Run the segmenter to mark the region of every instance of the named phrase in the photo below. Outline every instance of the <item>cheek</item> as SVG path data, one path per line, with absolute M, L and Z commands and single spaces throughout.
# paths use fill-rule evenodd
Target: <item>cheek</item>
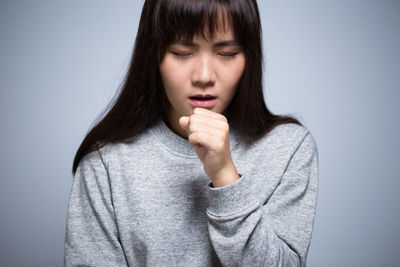
M 244 55 L 242 55 L 239 59 L 237 64 L 235 65 L 236 67 L 235 71 L 236 73 L 237 80 L 241 80 L 240 79 L 244 71 L 246 63 L 246 60 Z
M 166 57 L 164 61 L 160 64 L 160 72 L 164 87 L 166 91 L 179 91 L 182 86 L 184 82 L 185 76 L 186 75 L 182 67 L 172 60 L 167 59 L 170 57 Z
M 173 66 L 169 63 L 165 61 L 160 65 L 160 72 L 163 85 L 164 88 L 167 93 L 175 88 L 176 78 L 176 76 L 172 75 L 174 73 Z
M 172 67 L 173 67 L 167 58 L 164 58 L 164 59 L 160 65 L 159 67 L 161 76 L 164 86 L 164 87 L 168 84 L 170 83 L 171 75 L 172 71 Z
M 226 86 L 230 87 L 234 87 L 231 89 L 234 89 L 242 76 L 244 71 L 244 62 L 238 62 L 231 65 L 231 66 L 223 75 Z

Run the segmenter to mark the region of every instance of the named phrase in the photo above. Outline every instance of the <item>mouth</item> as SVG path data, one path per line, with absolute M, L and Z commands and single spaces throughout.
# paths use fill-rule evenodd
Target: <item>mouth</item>
M 215 103 L 217 99 L 217 97 L 210 95 L 201 95 L 200 94 L 193 96 L 189 97 L 190 101 L 194 106 L 208 108 L 212 107 Z
M 206 100 L 215 99 L 216 97 L 212 95 L 207 94 L 205 95 L 197 94 L 199 95 L 191 96 L 190 99 L 202 100 Z

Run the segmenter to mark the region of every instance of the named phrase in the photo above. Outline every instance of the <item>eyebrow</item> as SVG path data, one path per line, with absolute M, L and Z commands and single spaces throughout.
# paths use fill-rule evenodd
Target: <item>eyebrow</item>
M 236 40 L 226 40 L 224 41 L 218 42 L 213 45 L 214 48 L 218 47 L 235 46 L 240 46 L 240 43 Z M 174 45 L 175 44 L 199 48 L 199 45 L 190 41 L 186 40 L 175 40 L 170 44 Z

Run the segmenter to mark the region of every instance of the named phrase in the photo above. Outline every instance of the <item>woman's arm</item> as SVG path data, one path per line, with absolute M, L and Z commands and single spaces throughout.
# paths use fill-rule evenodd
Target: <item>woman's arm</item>
M 120 241 L 117 227 L 115 219 L 109 180 L 107 171 L 102 161 L 98 151 L 94 151 L 85 156 L 81 161 L 78 167 L 75 175 L 69 200 L 64 251 L 64 266 L 127 266 L 126 260 L 124 254 Z
M 239 180 L 227 186 L 215 188 L 209 187 L 210 205 L 207 210 L 209 235 L 215 250 L 223 266 L 306 266 L 306 259 L 312 233 L 316 205 L 318 185 L 318 157 L 316 144 L 310 133 L 308 132 L 292 156 L 281 178 L 280 182 L 265 203 L 260 203 L 260 197 L 254 194 L 254 189 L 253 179 L 245 173 Z M 255 187 L 265 186 L 260 184 Z

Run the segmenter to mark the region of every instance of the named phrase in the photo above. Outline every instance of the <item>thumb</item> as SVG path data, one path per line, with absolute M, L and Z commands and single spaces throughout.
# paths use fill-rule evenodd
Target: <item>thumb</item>
M 182 116 L 181 118 L 180 116 L 179 123 L 180 127 L 188 131 L 189 119 L 189 117 L 187 116 Z

